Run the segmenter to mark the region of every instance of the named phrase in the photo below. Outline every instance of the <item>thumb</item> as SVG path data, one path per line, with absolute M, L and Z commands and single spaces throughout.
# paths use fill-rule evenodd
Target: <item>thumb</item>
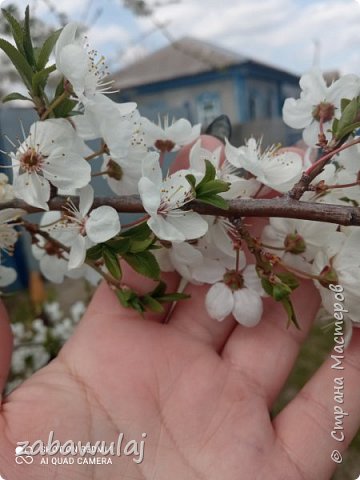
M 10 367 L 12 350 L 13 338 L 8 315 L 6 310 L 1 300 L 0 301 L 0 396 L 3 391 L 6 383 L 9 372 Z

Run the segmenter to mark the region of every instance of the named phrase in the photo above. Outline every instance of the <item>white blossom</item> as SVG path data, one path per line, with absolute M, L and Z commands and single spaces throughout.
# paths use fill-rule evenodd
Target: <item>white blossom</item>
M 208 228 L 207 222 L 198 214 L 194 212 L 181 210 L 181 207 L 193 199 L 191 186 L 185 177 L 188 171 L 180 170 L 169 176 L 163 180 L 160 165 L 158 159 L 154 157 L 149 161 L 143 162 L 142 177 L 139 182 L 139 191 L 144 208 L 151 218 L 146 222 L 159 239 L 175 242 L 182 242 L 186 240 L 195 239 L 204 235 Z
M 219 321 L 223 320 L 231 313 L 236 321 L 242 325 L 248 327 L 252 327 L 257 325 L 261 319 L 263 311 L 263 305 L 261 297 L 265 295 L 262 289 L 260 281 L 256 273 L 254 265 L 248 265 L 242 273 L 229 272 L 224 278 L 224 282 L 215 283 L 206 294 L 205 305 L 210 317 Z
M 257 181 L 279 192 L 287 192 L 301 177 L 303 166 L 301 156 L 294 152 L 290 151 L 279 151 L 278 147 L 273 146 L 261 152 L 261 142 L 256 142 L 255 138 L 250 138 L 244 146 L 237 148 L 233 146 L 226 140 L 225 154 L 228 161 L 235 167 L 244 169 L 255 177 Z
M 22 199 L 29 204 L 48 211 L 47 203 L 50 197 L 50 184 L 61 189 L 82 188 L 90 182 L 91 174 L 91 168 L 88 162 L 82 157 L 79 141 L 70 123 L 64 119 L 50 119 L 45 121 L 37 122 L 31 126 L 29 135 L 20 146 L 16 153 L 11 154 L 14 170 L 14 192 L 16 197 Z
M 120 223 L 119 216 L 115 209 L 109 206 L 102 206 L 94 209 L 90 212 L 94 197 L 94 192 L 92 187 L 89 185 L 80 190 L 79 195 L 79 210 L 70 202 L 67 210 L 65 227 L 72 235 L 68 269 L 79 268 L 84 263 L 87 248 L 95 244 L 104 242 L 110 239 L 119 233 L 121 228 Z
M 308 273 L 311 269 L 310 263 L 324 243 L 324 239 L 337 230 L 337 224 L 285 218 L 270 218 L 269 225 L 265 226 L 262 233 L 262 242 L 266 245 L 266 249 L 278 256 L 288 265 L 292 266 Z
M 358 76 L 354 75 L 345 75 L 333 83 L 328 87 L 319 68 L 314 68 L 300 78 L 300 86 L 302 90 L 299 99 L 290 98 L 286 99 L 283 108 L 283 116 L 284 122 L 292 128 L 303 129 L 303 138 L 306 143 L 311 146 L 315 146 L 318 142 L 318 136 L 320 132 L 320 119 L 322 119 L 323 125 L 323 132 L 329 141 L 331 138 L 331 132 L 329 132 L 334 118 L 339 118 L 341 112 L 340 107 L 341 99 L 346 98 L 351 99 L 359 95 L 360 89 L 360 80 Z
M 55 57 L 57 70 L 61 72 L 70 83 L 74 92 L 82 102 L 86 102 L 87 98 L 92 98 L 97 94 L 109 92 L 110 86 L 112 82 L 107 80 L 108 74 L 107 68 L 105 64 L 105 60 L 103 56 L 99 56 L 97 51 L 93 50 L 89 50 L 89 46 L 85 43 L 87 39 L 76 38 L 76 33 L 78 28 L 77 24 L 72 22 L 66 25 L 63 29 L 59 37 L 55 47 Z
M 178 150 L 180 147 L 191 143 L 199 137 L 201 129 L 201 125 L 199 124 L 192 126 L 188 120 L 184 119 L 180 119 L 170 124 L 167 115 L 163 121 L 163 126 L 161 123 L 160 117 L 157 125 L 146 118 L 142 117 L 141 121 L 144 132 L 145 140 L 146 144 L 155 148 L 162 153 Z
M 317 275 L 326 275 L 328 283 L 337 284 L 343 288 L 344 304 L 347 311 L 343 316 L 353 322 L 360 323 L 359 298 L 360 268 L 360 258 L 359 254 L 360 230 L 358 229 L 353 231 L 348 235 L 338 232 L 327 238 L 326 245 L 319 251 L 314 260 L 313 273 Z M 319 289 L 323 304 L 327 311 L 333 314 L 335 301 L 334 292 L 322 285 L 317 281 L 314 282 Z

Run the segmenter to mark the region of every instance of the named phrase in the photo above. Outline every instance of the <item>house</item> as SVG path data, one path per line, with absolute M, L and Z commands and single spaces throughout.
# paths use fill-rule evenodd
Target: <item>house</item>
M 154 120 L 163 115 L 169 113 L 170 117 L 184 117 L 195 123 L 200 122 L 205 126 L 220 114 L 228 115 L 234 127 L 236 136 L 240 139 L 249 137 L 251 134 L 264 136 L 264 141 L 291 144 L 301 136 L 284 125 L 281 119 L 281 111 L 285 98 L 299 96 L 299 77 L 283 70 L 251 59 L 195 38 L 185 37 L 133 63 L 113 75 L 115 89 L 119 89 L 117 101 L 136 101 L 142 114 Z

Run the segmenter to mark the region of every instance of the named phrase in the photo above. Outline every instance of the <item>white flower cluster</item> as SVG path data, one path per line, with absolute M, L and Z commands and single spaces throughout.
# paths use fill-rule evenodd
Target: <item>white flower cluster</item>
M 16 197 L 37 208 L 49 211 L 49 202 L 54 192 L 70 195 L 75 192 L 80 199 L 78 208 L 69 200 L 66 210 L 44 213 L 40 228 L 56 241 L 50 243 L 47 236 L 37 236 L 33 249 L 44 275 L 55 282 L 62 282 L 64 276 L 89 275 L 89 268 L 84 263 L 88 249 L 120 235 L 121 227 L 117 211 L 109 206 L 101 206 L 93 209 L 94 193 L 90 183 L 92 175 L 103 174 L 115 195 L 139 195 L 146 214 L 144 219 L 156 238 L 154 253 L 163 271 L 177 270 L 187 281 L 197 284 L 204 283 L 211 285 L 206 298 L 206 306 L 211 317 L 221 321 L 231 313 L 241 325 L 254 326 L 260 321 L 262 314 L 262 297 L 266 295 L 258 273 L 258 265 L 246 263 L 241 240 L 232 223 L 220 216 L 205 216 L 190 210 L 189 203 L 195 199 L 210 166 L 216 177 L 206 185 L 206 193 L 211 194 L 217 187 L 216 181 L 227 183 L 227 191 L 216 191 L 221 200 L 257 197 L 264 185 L 281 195 L 286 194 L 300 179 L 306 166 L 300 153 L 272 146 L 262 151 L 261 141 L 251 138 L 242 146 L 236 148 L 229 141 L 213 150 L 208 150 L 199 125 L 192 126 L 186 119 L 156 124 L 141 116 L 135 103 L 118 104 L 105 95 L 111 87 L 103 59 L 76 37 L 76 24 L 69 24 L 62 31 L 55 46 L 56 68 L 65 77 L 63 97 L 75 101 L 74 115 L 66 118 L 46 118 L 33 124 L 28 135 L 14 152 L 10 153 L 14 171 L 13 193 Z M 359 232 L 355 229 L 308 221 L 271 218 L 270 223 L 264 230 L 259 245 L 287 271 L 314 278 L 327 306 L 331 292 L 326 287 L 324 277 L 344 285 L 349 303 L 354 306 L 358 298 L 357 285 L 360 278 L 360 256 L 355 253 Z M 339 123 L 343 108 L 342 99 L 352 100 L 360 94 L 360 79 L 353 75 L 345 76 L 328 87 L 319 71 L 313 70 L 299 80 L 302 91 L 299 99 L 286 99 L 283 112 L 285 122 L 292 127 L 303 129 L 304 140 L 312 148 L 324 147 L 332 138 L 331 128 L 335 119 Z M 351 136 L 354 146 L 346 150 L 346 144 L 316 179 L 302 199 L 306 201 L 359 205 L 360 200 L 358 177 L 359 148 Z M 24 212 L 8 210 L 0 213 L 0 248 L 7 250 L 15 243 L 17 235 L 12 222 Z M 188 145 L 187 168 L 163 175 L 161 165 L 166 153 L 176 151 Z M 103 155 L 102 172 L 93 172 L 91 159 Z M 101 150 L 95 153 L 85 143 L 90 140 L 101 140 Z M 13 273 L 8 271 L 8 280 L 4 283 L 5 267 L 1 267 L 0 276 L 1 285 L 11 283 Z M 359 314 L 354 307 L 348 317 L 354 322 L 360 321 Z
M 46 325 L 41 317 L 32 321 L 31 326 L 25 326 L 24 322 L 20 321 L 11 324 L 14 341 L 14 351 L 12 357 L 10 376 L 10 380 L 7 385 L 7 389 L 8 393 L 36 371 L 48 363 L 49 360 L 55 356 L 61 347 L 72 334 L 76 325 L 79 321 L 85 310 L 85 304 L 79 301 L 72 305 L 68 317 L 61 311 L 59 303 L 55 302 L 44 303 L 44 312 L 47 318 Z

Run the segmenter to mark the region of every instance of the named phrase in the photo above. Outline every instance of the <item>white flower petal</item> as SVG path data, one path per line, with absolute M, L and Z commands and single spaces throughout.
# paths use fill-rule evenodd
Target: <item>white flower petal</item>
M 47 202 L 50 197 L 50 186 L 48 181 L 44 178 L 39 176 L 35 173 L 30 174 L 24 173 L 15 177 L 14 183 L 14 192 L 16 197 L 22 199 L 30 205 L 41 208 L 45 210 L 49 209 Z
M 153 216 L 157 215 L 158 210 L 161 202 L 160 189 L 151 181 L 147 177 L 142 177 L 139 182 L 138 187 L 139 193 L 145 210 L 149 215 Z
M 173 216 L 168 214 L 167 221 L 170 223 L 178 230 L 180 230 L 186 240 L 196 239 L 201 237 L 206 234 L 208 228 L 208 224 L 198 213 L 192 212 L 188 212 L 180 213 L 176 212 L 177 214 Z
M 150 153 L 152 154 L 147 155 L 142 164 L 142 175 L 149 180 L 158 188 L 161 186 L 163 177 L 159 161 L 159 154 L 155 152 Z
M 232 311 L 234 318 L 242 325 L 246 327 L 253 327 L 257 325 L 260 321 L 262 316 L 263 310 L 263 305 L 261 297 L 254 291 L 246 288 L 244 288 L 233 292 L 234 302 L 234 307 Z
M 90 215 L 85 224 L 86 232 L 91 241 L 98 243 L 104 242 L 115 236 L 119 233 L 121 228 L 120 223 L 118 212 L 113 208 L 109 206 L 101 206 L 91 211 Z
M 68 267 L 69 270 L 80 267 L 84 263 L 86 256 L 86 242 L 85 238 L 81 235 L 77 235 L 74 239 L 70 251 Z
M 91 185 L 88 185 L 80 189 L 79 196 L 79 210 L 81 217 L 85 217 L 88 213 L 93 203 L 94 197 L 94 191 Z
M 150 218 L 147 223 L 151 229 L 155 234 L 158 238 L 172 242 L 177 242 L 177 243 L 185 241 L 185 237 L 184 234 L 169 222 L 168 219 L 164 219 L 161 215 L 155 215 Z
M 43 168 L 44 176 L 49 179 L 51 183 L 57 187 L 62 189 L 77 188 L 81 188 L 87 185 L 91 179 L 91 168 L 89 163 L 79 155 L 75 153 L 67 153 L 63 155 L 54 153 L 47 161 Z
M 230 288 L 223 283 L 215 283 L 209 290 L 206 295 L 205 304 L 207 310 L 210 317 L 219 321 L 223 320 L 232 312 L 234 305 L 234 301 L 233 294 Z

